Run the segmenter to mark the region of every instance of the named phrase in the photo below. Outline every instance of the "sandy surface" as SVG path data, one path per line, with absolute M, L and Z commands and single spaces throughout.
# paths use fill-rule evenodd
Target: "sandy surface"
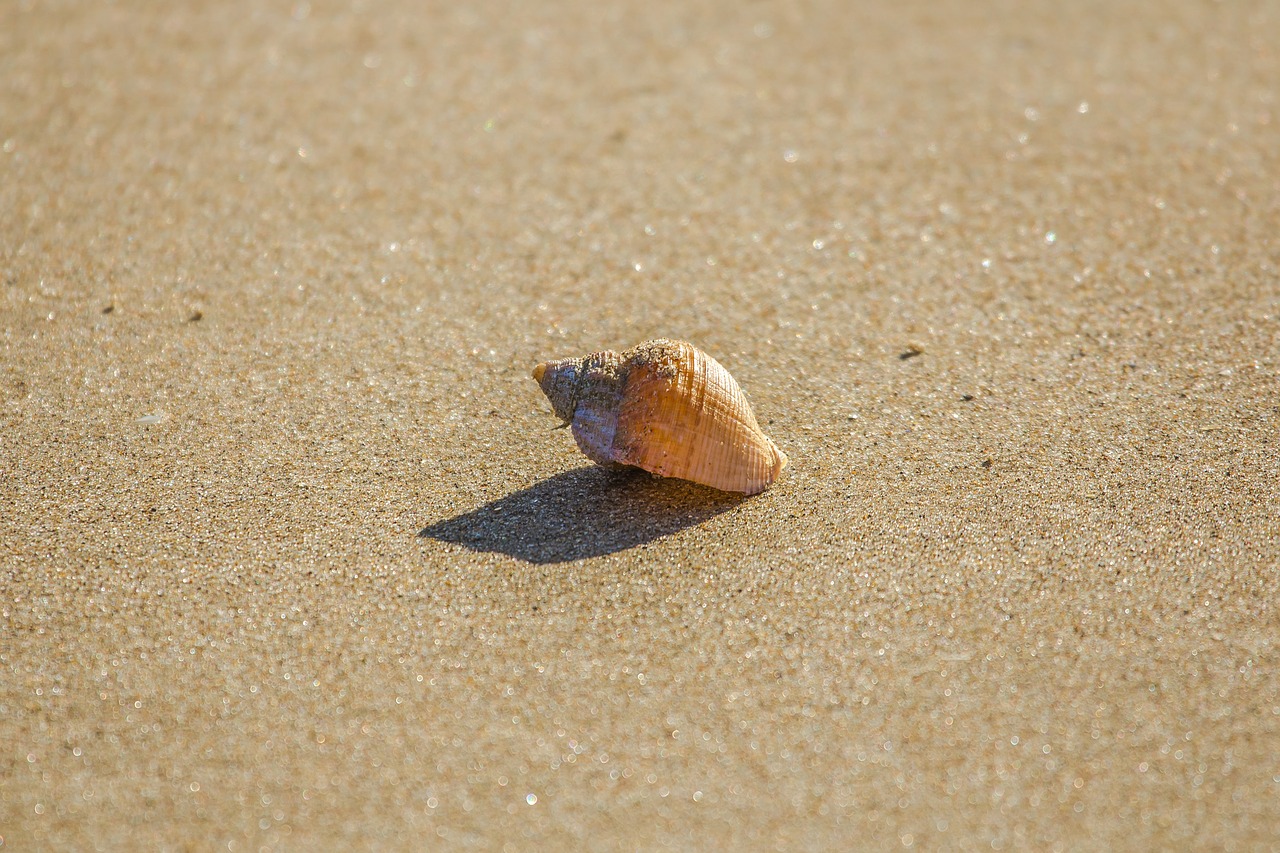
M 9 2 L 0 5 L 0 820 L 4 850 L 633 849 L 1273 849 L 1280 834 L 1280 6 L 1274 3 L 896 3 L 260 4 Z M 527 373 L 536 362 L 663 336 L 692 339 L 732 370 L 792 466 L 774 490 L 750 499 L 588 467 Z

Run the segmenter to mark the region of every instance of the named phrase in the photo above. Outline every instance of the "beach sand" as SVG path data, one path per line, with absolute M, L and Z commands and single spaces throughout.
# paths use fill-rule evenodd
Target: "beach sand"
M 1280 5 L 1265 3 L 415 3 L 122 3 L 8 2 L 0 12 L 0 829 L 4 850 L 633 849 L 1273 849 L 1280 832 L 1280 237 Z M 730 369 L 791 464 L 775 488 L 753 499 L 589 466 L 528 374 L 535 363 L 659 337 L 690 339 Z

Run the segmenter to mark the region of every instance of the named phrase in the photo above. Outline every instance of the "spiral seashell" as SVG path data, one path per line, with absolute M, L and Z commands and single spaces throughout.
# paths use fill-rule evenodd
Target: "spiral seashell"
M 537 365 L 531 373 L 550 401 L 555 414 L 571 428 L 578 446 L 587 457 L 601 466 L 636 466 L 658 476 L 685 479 L 725 491 L 757 494 L 773 484 L 786 466 L 787 458 L 761 429 L 741 389 L 728 371 L 710 356 L 685 341 L 652 340 L 621 353 L 607 351 Z

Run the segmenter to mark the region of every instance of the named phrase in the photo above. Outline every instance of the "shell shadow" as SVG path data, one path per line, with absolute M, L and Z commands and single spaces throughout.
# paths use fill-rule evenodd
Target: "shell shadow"
M 559 474 L 473 510 L 433 524 L 419 531 L 419 537 L 466 546 L 474 551 L 502 553 L 535 564 L 560 563 L 614 553 L 638 546 L 700 523 L 740 504 L 746 496 L 726 493 L 682 481 L 656 478 L 637 470 L 609 471 L 593 465 Z

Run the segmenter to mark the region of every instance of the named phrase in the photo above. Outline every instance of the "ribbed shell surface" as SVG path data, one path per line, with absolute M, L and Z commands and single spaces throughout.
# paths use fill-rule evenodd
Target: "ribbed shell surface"
M 786 465 L 786 458 L 761 429 L 737 381 L 713 358 L 688 343 L 657 339 L 622 353 L 626 371 L 610 456 L 616 462 L 636 466 L 658 475 L 689 480 L 723 490 L 756 494 L 771 486 Z

